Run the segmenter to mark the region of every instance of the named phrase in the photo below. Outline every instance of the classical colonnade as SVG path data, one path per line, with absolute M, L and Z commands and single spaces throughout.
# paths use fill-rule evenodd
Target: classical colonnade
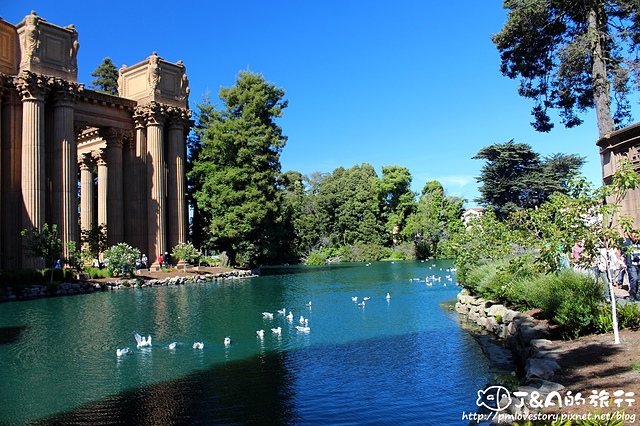
M 151 260 L 188 238 L 185 173 L 186 157 L 185 138 L 191 123 L 188 110 L 153 103 L 135 107 L 133 115 L 135 126 L 134 131 L 110 127 L 85 129 L 78 137 L 78 161 L 80 173 L 80 222 L 82 230 L 89 230 L 98 225 L 107 225 L 107 244 L 112 245 L 124 241 L 154 256 Z
M 72 241 L 80 244 L 80 231 L 106 225 L 108 245 L 125 242 L 141 250 L 152 260 L 188 238 L 188 217 L 185 191 L 186 137 L 192 124 L 188 107 L 188 83 L 185 64 L 168 62 L 154 53 L 141 63 L 119 69 L 118 96 L 87 90 L 77 80 L 78 33 L 73 26 L 61 27 L 49 23 L 32 12 L 20 23 L 13 25 L 0 19 L 0 175 L 0 270 L 42 267 L 42 260 L 29 258 L 25 254 L 20 230 L 56 223 L 63 244 Z

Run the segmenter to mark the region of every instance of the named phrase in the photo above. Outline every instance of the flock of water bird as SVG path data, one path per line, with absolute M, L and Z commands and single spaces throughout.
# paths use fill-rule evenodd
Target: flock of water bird
M 134 336 L 138 348 L 152 347 L 152 338 L 150 334 L 146 338 L 135 331 Z M 416 282 L 425 282 L 428 287 L 433 286 L 434 282 L 442 282 L 442 277 L 432 274 L 424 279 L 418 278 L 410 278 L 409 281 Z M 309 326 L 309 319 L 301 315 L 299 319 L 300 325 L 296 325 L 295 328 L 298 332 L 308 334 L 311 330 Z M 363 297 L 360 302 L 358 296 L 354 296 L 350 298 L 359 307 L 365 308 L 366 304 L 371 298 L 368 296 Z M 277 314 L 284 317 L 291 324 L 294 317 L 290 310 L 287 315 L 287 308 L 277 310 Z M 129 347 L 115 350 L 117 357 L 134 353 Z M 445 282 L 443 286 L 447 287 L 446 281 L 453 282 L 453 277 L 451 273 L 455 273 L 456 268 L 447 268 L 446 271 L 449 272 L 445 277 Z M 274 320 L 274 313 L 264 311 L 262 314 L 264 320 Z M 196 350 L 204 350 L 204 343 L 198 341 L 193 343 L 192 348 Z M 278 326 L 270 329 L 273 335 L 280 336 L 282 333 L 282 327 Z M 264 339 L 265 333 L 264 328 L 256 331 L 257 338 L 261 341 Z M 225 347 L 231 346 L 232 342 L 230 336 L 226 336 L 223 341 Z M 173 351 L 178 347 L 179 343 L 174 341 L 168 345 L 168 349 Z M 307 308 L 312 309 L 312 303 L 310 300 L 306 305 Z M 388 302 L 391 298 L 390 293 L 387 293 L 385 298 Z M 436 268 L 434 263 L 429 269 Z

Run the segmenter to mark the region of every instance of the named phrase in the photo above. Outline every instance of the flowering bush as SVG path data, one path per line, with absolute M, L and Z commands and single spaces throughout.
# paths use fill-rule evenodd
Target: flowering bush
M 173 257 L 185 262 L 184 265 L 184 269 L 186 272 L 186 262 L 190 262 L 196 259 L 201 256 L 201 252 L 193 246 L 191 242 L 187 243 L 179 243 L 173 248 L 172 255 Z
M 134 248 L 125 243 L 120 243 L 107 249 L 104 253 L 105 264 L 111 276 L 117 276 L 121 274 L 123 275 L 127 273 L 132 274 L 135 269 L 137 259 L 140 257 L 140 251 L 136 248 Z

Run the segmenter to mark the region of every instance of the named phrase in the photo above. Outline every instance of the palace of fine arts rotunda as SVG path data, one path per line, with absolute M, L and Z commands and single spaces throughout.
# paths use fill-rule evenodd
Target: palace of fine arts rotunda
M 0 19 L 0 173 L 0 271 L 41 267 L 39 260 L 25 257 L 20 230 L 56 224 L 61 242 L 80 241 L 81 230 L 90 230 L 99 225 L 106 225 L 108 246 L 123 242 L 139 249 L 152 260 L 187 239 L 188 218 L 185 194 L 186 137 L 193 123 L 188 105 L 189 86 L 184 63 L 170 63 L 155 53 L 138 63 L 120 68 L 118 78 L 118 97 L 84 88 L 77 80 L 78 33 L 73 25 L 63 27 L 51 24 L 33 12 L 15 25 Z

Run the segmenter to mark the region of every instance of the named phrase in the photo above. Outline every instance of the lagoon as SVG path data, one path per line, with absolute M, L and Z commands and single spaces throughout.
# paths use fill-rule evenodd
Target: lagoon
M 0 424 L 314 424 L 383 424 L 456 425 L 469 423 L 461 420 L 464 412 L 476 411 L 477 392 L 487 384 L 490 375 L 488 363 L 475 339 L 459 327 L 456 313 L 440 308 L 442 303 L 453 300 L 459 291 L 448 261 L 406 261 L 307 267 L 264 268 L 261 277 L 168 287 L 141 288 L 0 304 Z M 133 332 L 153 337 L 152 348 L 136 348 Z M 309 320 L 309 334 L 296 330 L 301 315 Z M 132 354 L 116 357 L 116 348 L 131 347 Z M 291 322 L 276 312 L 284 307 L 294 315 Z M 355 298 L 371 297 L 362 307 L 351 299 Z M 196 340 L 205 343 L 202 351 L 191 347 Z M 270 328 L 282 327 L 280 336 L 271 332 Z M 274 313 L 273 320 L 262 316 L 265 311 Z M 227 335 L 233 342 L 226 347 L 222 342 Z M 256 335 L 259 329 L 265 330 L 263 340 Z M 179 345 L 171 351 L 169 344 L 175 341 Z

